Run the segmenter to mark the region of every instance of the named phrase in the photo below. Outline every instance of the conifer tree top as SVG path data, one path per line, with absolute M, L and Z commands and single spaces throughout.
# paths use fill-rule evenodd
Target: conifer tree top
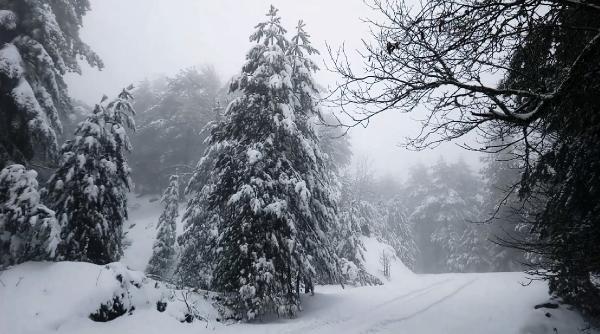
M 263 45 L 267 46 L 278 45 L 283 50 L 287 49 L 288 41 L 284 37 L 286 30 L 281 24 L 281 18 L 278 14 L 278 10 L 272 4 L 267 14 L 268 20 L 260 23 L 255 26 L 257 30 L 249 37 L 250 41 L 260 43 L 262 39 Z
M 318 50 L 313 47 L 310 42 L 310 36 L 304 29 L 306 25 L 304 24 L 303 20 L 299 20 L 296 29 L 296 33 L 291 40 L 290 53 L 302 57 L 304 56 L 304 51 L 308 55 L 319 54 Z

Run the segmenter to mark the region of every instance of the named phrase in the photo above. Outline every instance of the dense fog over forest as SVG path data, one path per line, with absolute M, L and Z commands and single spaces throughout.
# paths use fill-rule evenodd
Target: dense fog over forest
M 213 66 L 223 84 L 238 73 L 250 44 L 247 37 L 248 30 L 258 22 L 271 2 L 208 1 L 180 0 L 175 6 L 167 1 L 154 1 L 135 0 L 129 1 L 108 0 L 92 3 L 93 10 L 84 17 L 84 25 L 81 31 L 82 38 L 102 57 L 106 66 L 101 72 L 84 66 L 83 75 L 72 74 L 67 77 L 72 96 L 91 105 L 97 102 L 99 96 L 118 92 L 117 86 L 123 86 L 156 76 L 176 74 L 179 70 L 193 66 Z M 434 164 L 440 155 L 452 162 L 460 157 L 475 169 L 480 167 L 478 154 L 461 149 L 454 143 L 448 143 L 433 151 L 414 152 L 400 148 L 407 136 L 415 135 L 420 128 L 418 121 L 425 115 L 401 115 L 397 113 L 389 113 L 375 119 L 366 127 L 360 126 L 352 130 L 350 138 L 355 156 L 370 159 L 377 174 L 395 177 L 400 181 L 406 177 L 408 168 L 416 163 Z M 322 87 L 334 87 L 339 78 L 325 69 L 325 64 L 332 63 L 327 54 L 326 43 L 334 49 L 344 44 L 350 51 L 361 47 L 361 39 L 368 36 L 369 26 L 360 19 L 378 15 L 376 11 L 367 8 L 361 0 L 323 2 L 310 0 L 299 3 L 288 1 L 272 2 L 285 14 L 281 21 L 291 28 L 298 19 L 303 19 L 310 28 L 312 41 L 322 54 L 314 58 L 321 69 L 315 76 Z M 359 62 L 358 54 L 351 55 Z M 114 36 L 107 40 L 106 35 Z
M 593 0 L 337 0 L 333 1 L 65 0 L 0 0 L 0 332 L 5 333 L 309 333 L 600 333 L 600 61 L 600 2 Z

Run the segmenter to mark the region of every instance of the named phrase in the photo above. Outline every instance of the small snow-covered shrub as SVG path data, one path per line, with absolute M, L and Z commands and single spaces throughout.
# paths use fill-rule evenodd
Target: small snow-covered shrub
M 167 306 L 167 302 L 163 301 L 159 301 L 156 303 L 157 311 L 162 312 L 164 312 L 166 310 Z
M 114 297 L 110 302 L 101 304 L 99 309 L 93 313 L 89 316 L 91 320 L 98 322 L 105 322 L 113 320 L 123 315 L 128 311 L 125 307 L 120 297 Z M 131 312 L 136 308 L 132 307 L 129 311 Z
M 355 263 L 344 258 L 341 259 L 342 265 L 342 276 L 343 274 L 345 284 L 356 286 L 377 285 L 381 285 L 383 284 L 381 280 L 375 276 L 370 274 L 362 268 L 358 267 Z
M 140 291 L 134 291 L 141 289 L 151 281 L 141 273 L 128 270 L 125 266 L 119 263 L 112 263 L 103 267 L 109 271 L 119 283 L 119 287 L 114 292 L 114 296 L 109 300 L 100 304 L 99 308 L 89 316 L 91 320 L 95 321 L 104 322 L 112 320 L 136 309 L 135 304 L 144 294 Z M 158 289 L 158 285 L 155 284 L 153 288 Z
M 348 260 L 344 258 L 342 258 L 342 273 L 347 284 L 351 284 L 358 281 L 359 269 L 353 262 Z
M 359 270 L 358 275 L 358 282 L 360 282 L 360 285 L 364 286 L 367 285 L 382 285 L 383 283 L 379 278 L 369 273 L 364 270 Z

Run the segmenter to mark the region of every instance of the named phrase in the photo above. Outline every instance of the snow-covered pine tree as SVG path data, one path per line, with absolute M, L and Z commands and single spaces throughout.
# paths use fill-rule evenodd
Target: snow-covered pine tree
M 68 114 L 71 106 L 63 76 L 68 72 L 80 72 L 79 58 L 85 58 L 89 66 L 101 68 L 103 64 L 99 58 L 79 37 L 79 29 L 82 25 L 82 17 L 90 9 L 88 0 L 65 0 L 59 1 L 49 0 L 27 1 L 0 0 L 0 70 L 0 169 L 11 162 L 26 163 L 34 157 L 42 159 L 55 157 L 57 149 L 56 132 L 61 130 L 60 117 Z
M 451 250 L 447 260 L 448 270 L 455 272 L 479 272 L 488 271 L 492 270 L 491 249 L 495 245 L 488 241 L 489 231 L 489 225 L 475 223 L 473 222 L 464 222 L 462 234 L 458 238 L 451 246 Z
M 367 272 L 364 265 L 365 260 L 364 255 L 365 247 L 361 239 L 365 232 L 364 227 L 368 225 L 371 219 L 378 219 L 380 217 L 372 204 L 366 201 L 360 200 L 355 200 L 344 206 L 340 213 L 340 224 L 337 229 L 333 234 L 333 241 L 336 247 L 336 251 L 342 262 L 342 271 L 346 283 L 354 285 L 379 285 L 383 283 L 376 277 Z
M 398 198 L 394 198 L 387 203 L 386 208 L 386 215 L 381 237 L 396 250 L 396 254 L 401 261 L 409 268 L 414 271 L 418 252 L 414 237 L 414 234 L 406 216 L 401 202 Z
M 127 193 L 131 187 L 130 172 L 125 155 L 131 148 L 126 129 L 134 129 L 131 86 L 121 92 L 117 98 L 107 103 L 103 101 L 95 106 L 93 114 L 80 124 L 75 133 L 75 138 L 66 142 L 61 149 L 62 156 L 59 167 L 49 181 L 47 188 L 46 204 L 54 210 L 59 221 L 63 227 L 64 239 L 58 247 L 58 256 L 65 260 L 83 261 L 101 264 L 117 261 L 122 254 L 122 226 L 127 217 Z
M 230 90 L 241 95 L 230 103 L 223 119 L 211 131 L 210 144 L 187 188 L 193 193 L 184 217 L 186 229 L 182 238 L 184 250 L 178 271 L 185 277 L 193 276 L 195 270 L 202 267 L 213 268 L 211 288 L 232 295 L 233 307 L 241 317 L 252 319 L 272 310 L 281 315 L 294 315 L 300 306 L 299 291 L 303 282 L 309 283 L 319 276 L 330 276 L 332 281 L 338 280 L 339 272 L 338 260 L 327 239 L 331 223 L 335 221 L 336 212 L 325 161 L 312 126 L 304 124 L 314 109 L 302 110 L 302 105 L 294 94 L 293 69 L 287 49 L 289 45 L 275 8 L 271 7 L 267 15 L 268 20 L 258 24 L 250 39 L 256 43 L 248 53 L 241 74 L 231 83 Z M 214 246 L 208 249 L 202 244 L 207 238 Z
M 361 236 L 369 234 L 367 218 L 374 213 L 372 204 L 361 200 L 351 188 L 357 185 L 356 177 L 352 180 L 341 176 L 342 169 L 350 164 L 352 155 L 348 138 L 345 133 L 339 120 L 331 113 L 327 114 L 312 112 L 320 117 L 319 140 L 322 151 L 327 155 L 328 168 L 337 196 L 345 205 L 340 205 L 337 223 L 331 231 L 331 239 L 337 254 L 341 261 L 341 266 L 343 277 L 346 283 L 358 285 L 369 285 L 382 284 L 378 278 L 366 272 L 364 268 L 364 252 L 365 248 L 361 240 Z M 310 37 L 305 30 L 305 25 L 301 19 L 296 26 L 296 33 L 292 38 L 288 53 L 294 66 L 293 76 L 294 91 L 303 109 L 315 110 L 313 104 L 318 93 L 318 89 L 312 83 L 312 72 L 318 70 L 317 65 L 306 55 L 319 54 L 317 50 L 310 44 Z
M 40 195 L 38 191 L 37 173 L 32 170 L 27 170 L 23 165 L 9 165 L 0 171 L 0 269 L 7 266 L 31 260 L 50 260 L 54 258 L 56 249 L 59 242 L 61 229 L 52 210 L 40 203 Z
M 542 207 L 542 205 L 532 205 L 533 200 L 528 203 L 521 202 L 518 195 L 521 178 L 523 170 L 519 163 L 517 148 L 510 147 L 502 151 L 486 155 L 480 160 L 484 163 L 481 173 L 485 182 L 485 189 L 483 207 L 483 219 L 490 221 L 489 234 L 488 238 L 496 243 L 489 243 L 493 266 L 492 270 L 499 271 L 514 271 L 519 270 L 524 266 L 520 265 L 534 259 L 539 256 L 532 254 L 527 254 L 516 248 L 507 247 L 499 245 L 520 240 L 534 241 L 536 236 L 531 230 L 530 219 L 525 218 L 530 212 L 534 217 L 536 210 L 531 210 L 536 207 Z M 514 141 L 512 137 L 508 137 L 501 141 L 493 142 L 492 145 L 500 146 Z
M 356 210 L 345 210 L 340 213 L 340 225 L 334 239 L 337 253 L 340 257 L 355 264 L 356 267 L 361 267 L 365 260 L 364 257 L 364 246 L 360 239 L 361 234 L 360 224 L 361 220 Z
M 313 150 L 316 158 L 312 161 L 314 172 L 313 199 L 328 206 L 331 211 L 320 213 L 317 207 L 312 209 L 314 213 L 323 215 L 318 219 L 328 224 L 326 240 L 333 240 L 337 231 L 341 228 L 339 218 L 338 202 L 341 195 L 341 184 L 338 179 L 339 167 L 335 166 L 335 159 L 341 157 L 334 157 L 327 144 L 332 144 L 322 142 L 322 134 L 317 124 L 323 124 L 324 116 L 318 105 L 321 99 L 318 88 L 312 75 L 320 69 L 310 57 L 319 54 L 318 50 L 312 46 L 309 35 L 306 31 L 304 22 L 300 19 L 286 51 L 286 55 L 292 67 L 291 76 L 293 103 L 295 113 L 294 120 L 299 132 L 307 138 L 302 143 L 307 146 L 308 155 Z M 317 268 L 316 282 L 324 284 L 335 284 L 340 278 L 336 275 L 330 275 L 330 262 L 314 262 L 322 268 Z M 298 236 L 302 240 L 310 240 L 315 238 L 311 228 L 299 230 L 300 233 L 310 233 Z M 335 243 L 329 242 L 326 244 L 335 252 Z M 302 166 L 302 162 L 297 162 L 298 166 Z M 311 286 L 314 282 L 308 282 Z M 341 154 L 347 152 L 337 152 Z
M 291 66 L 291 71 L 290 75 L 293 93 L 293 101 L 297 111 L 296 120 L 296 124 L 311 127 L 315 125 L 316 118 L 321 118 L 320 112 L 317 108 L 318 96 L 318 90 L 312 76 L 314 72 L 318 71 L 318 67 L 310 57 L 311 56 L 320 53 L 310 44 L 310 35 L 304 30 L 305 25 L 301 19 L 297 25 L 295 34 L 292 38 L 286 51 L 286 55 L 289 59 Z M 306 133 L 314 133 L 313 128 L 299 129 Z
M 154 275 L 166 279 L 170 276 L 175 259 L 176 227 L 176 220 L 178 216 L 179 188 L 179 177 L 175 174 L 170 177 L 169 185 L 165 190 L 160 201 L 164 204 L 164 209 L 159 218 L 157 236 L 153 246 L 153 254 L 146 269 L 146 273 Z
M 486 243 L 488 239 L 466 240 L 462 238 L 479 237 L 481 233 L 464 233 L 470 228 L 475 228 L 468 221 L 476 221 L 479 217 L 479 209 L 481 204 L 479 200 L 480 181 L 463 161 L 448 165 L 445 161 L 441 160 L 432 167 L 432 172 L 425 174 L 430 176 L 431 180 L 423 180 L 426 187 L 418 188 L 418 196 L 421 200 L 413 210 L 409 218 L 414 227 L 417 244 L 420 250 L 417 265 L 417 270 L 423 272 L 465 271 L 467 267 L 467 262 L 460 262 L 456 259 L 468 260 L 471 256 L 479 256 L 484 257 L 488 254 L 476 253 L 463 254 L 469 251 L 464 246 L 474 243 Z M 488 268 L 477 268 L 482 271 Z M 470 263 L 475 263 L 471 257 Z M 480 265 L 488 261 L 481 261 Z M 418 172 L 415 176 L 422 174 Z
M 365 269 L 365 263 L 364 252 L 366 250 L 361 238 L 364 236 L 371 237 L 371 226 L 376 225 L 380 225 L 383 217 L 376 205 L 364 199 L 364 194 L 357 191 L 358 185 L 372 181 L 371 174 L 367 164 L 359 164 L 352 173 L 346 173 L 341 175 L 341 187 L 340 224 L 332 239 L 336 247 L 337 253 L 342 260 L 343 265 L 342 269 L 346 283 L 354 285 L 372 285 L 383 284 L 378 278 L 368 273 Z

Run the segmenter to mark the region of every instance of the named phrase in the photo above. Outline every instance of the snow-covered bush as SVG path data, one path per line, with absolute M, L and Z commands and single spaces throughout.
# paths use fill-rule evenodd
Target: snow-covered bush
M 136 305 L 150 304 L 147 299 L 150 298 L 155 299 L 165 293 L 165 291 L 152 291 L 152 285 L 154 284 L 154 288 L 158 289 L 159 285 L 153 282 L 144 276 L 143 273 L 129 270 L 122 263 L 112 263 L 104 266 L 100 274 L 112 276 L 118 283 L 113 290 L 109 299 L 102 302 L 96 311 L 92 312 L 89 316 L 91 320 L 101 322 L 109 321 L 121 316 L 128 312 L 131 313 L 136 309 Z M 152 292 L 149 295 L 148 290 Z
M 353 286 L 361 286 L 378 285 L 382 285 L 383 283 L 381 280 L 372 274 L 366 271 L 362 262 L 358 265 L 354 262 L 350 261 L 345 258 L 341 258 L 341 270 L 345 284 Z
M 72 326 L 83 326 L 86 330 L 74 330 L 73 334 L 99 327 L 91 321 L 110 321 L 116 319 L 122 324 L 130 313 L 150 316 L 154 319 L 164 319 L 177 327 L 179 322 L 217 319 L 218 314 L 213 303 L 219 299 L 215 293 L 186 290 L 178 290 L 174 286 L 149 278 L 142 272 L 131 270 L 121 263 L 112 263 L 105 265 L 98 265 L 82 262 L 29 262 L 13 266 L 1 272 L 0 282 L 0 318 L 2 325 L 2 333 L 33 333 L 72 332 L 66 329 Z

